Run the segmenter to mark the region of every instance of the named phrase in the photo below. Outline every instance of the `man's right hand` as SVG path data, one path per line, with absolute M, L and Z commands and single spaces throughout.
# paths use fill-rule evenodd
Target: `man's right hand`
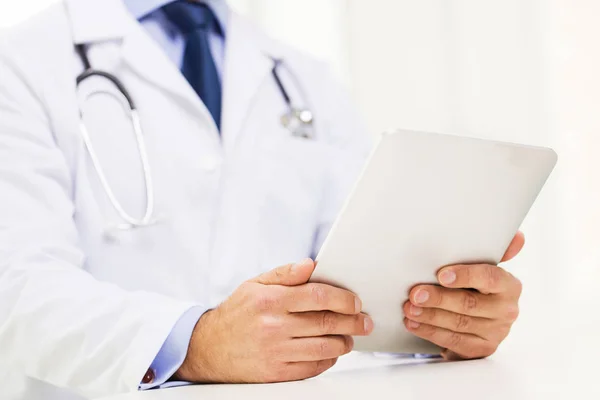
M 352 336 L 362 336 L 370 334 L 373 329 L 373 321 L 361 311 L 362 305 L 360 299 L 351 292 L 325 284 L 307 283 L 315 267 L 315 263 L 308 259 L 296 264 L 283 266 L 244 283 L 223 303 L 217 308 L 204 314 L 195 327 L 185 361 L 174 377 L 179 380 L 194 382 L 247 383 L 261 383 L 300 380 L 316 376 L 333 366 L 339 356 L 349 353 L 353 347 Z

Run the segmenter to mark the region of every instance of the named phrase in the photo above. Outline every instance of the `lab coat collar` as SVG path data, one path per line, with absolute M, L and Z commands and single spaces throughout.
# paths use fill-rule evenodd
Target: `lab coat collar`
M 120 44 L 122 60 L 149 82 L 167 92 L 174 93 L 185 100 L 206 116 L 207 123 L 213 123 L 209 113 L 177 67 L 168 58 L 157 44 L 150 38 L 124 5 L 123 0 L 64 0 L 69 11 L 74 42 L 78 44 L 114 41 Z M 244 125 L 244 121 L 256 101 L 255 97 L 261 86 L 267 82 L 273 65 L 273 58 L 282 58 L 279 45 L 242 16 L 230 11 L 225 52 L 225 62 L 223 74 L 223 94 L 222 139 L 226 148 L 233 146 Z M 215 141 L 219 139 L 218 134 L 214 134 Z
M 140 15 L 134 15 L 130 10 L 123 0 L 65 0 L 66 7 L 71 20 L 71 24 L 73 37 L 76 44 L 91 43 L 122 38 L 127 35 L 132 25 Z M 224 0 L 201 0 L 211 7 L 225 33 L 229 26 L 230 15 L 231 11 Z M 162 3 L 167 3 L 170 1 L 163 1 Z
M 175 0 L 123 0 L 126 7 L 135 19 L 140 20 L 153 13 L 168 4 Z M 227 4 L 225 0 L 194 0 L 196 1 L 208 5 L 216 17 L 222 31 L 226 33 L 228 25 L 229 11 Z
M 73 38 L 75 44 L 82 44 L 99 42 L 103 41 L 120 39 L 124 37 L 135 20 L 128 11 L 121 0 L 65 0 L 66 7 L 70 18 Z
M 205 125 L 214 127 L 213 140 L 218 141 L 218 131 L 210 114 L 200 99 L 183 76 L 176 65 L 171 61 L 160 47 L 148 34 L 126 7 L 122 0 L 64 0 L 67 6 L 73 34 L 73 39 L 76 44 L 94 44 L 90 49 L 88 54 L 93 67 L 117 74 L 122 63 L 132 70 L 150 84 L 155 86 L 165 93 L 170 93 L 185 101 L 185 106 L 203 117 Z

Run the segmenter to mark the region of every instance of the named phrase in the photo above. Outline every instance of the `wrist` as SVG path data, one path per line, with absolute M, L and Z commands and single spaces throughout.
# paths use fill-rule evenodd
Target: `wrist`
M 207 359 L 210 353 L 210 345 L 206 332 L 207 328 L 211 325 L 211 321 L 215 310 L 210 310 L 203 314 L 194 327 L 186 356 L 183 363 L 173 376 L 173 380 L 184 381 L 198 383 L 206 383 L 215 381 L 212 376 L 210 364 Z

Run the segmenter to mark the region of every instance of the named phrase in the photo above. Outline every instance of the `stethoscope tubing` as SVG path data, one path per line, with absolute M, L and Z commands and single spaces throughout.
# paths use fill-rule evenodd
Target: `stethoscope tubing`
M 281 80 L 279 76 L 278 69 L 280 65 L 284 62 L 280 59 L 273 59 L 274 64 L 271 73 L 285 102 L 289 108 L 293 108 L 292 102 L 290 97 Z
M 125 100 L 129 109 L 129 115 L 134 132 L 139 155 L 142 166 L 146 190 L 146 209 L 142 218 L 135 218 L 127 212 L 111 188 L 97 153 L 94 147 L 88 130 L 83 120 L 83 110 L 80 110 L 81 116 L 80 130 L 86 148 L 90 156 L 91 161 L 99 179 L 102 187 L 111 204 L 121 219 L 126 223 L 115 226 L 119 230 L 125 230 L 152 225 L 156 223 L 154 216 L 155 199 L 154 186 L 147 149 L 138 111 L 135 102 L 123 83 L 115 76 L 105 71 L 95 69 L 91 66 L 85 44 L 76 44 L 75 49 L 84 65 L 84 71 L 76 77 L 76 86 L 78 87 L 86 80 L 95 76 L 105 78 L 113 84 Z M 295 108 L 289 94 L 285 88 L 279 75 L 278 70 L 283 63 L 282 59 L 273 59 L 274 64 L 271 73 L 282 96 L 288 108 L 290 116 L 294 116 L 304 111 L 310 115 L 310 122 L 304 122 L 312 126 L 312 112 Z M 105 93 L 100 91 L 93 94 Z
M 108 72 L 96 70 L 92 68 L 83 45 L 77 45 L 77 50 L 83 62 L 85 69 L 76 79 L 77 87 L 86 80 L 94 76 L 99 76 L 105 78 L 115 85 L 118 91 L 125 99 L 129 108 L 129 115 L 134 133 L 143 172 L 146 190 L 146 207 L 144 215 L 141 219 L 131 216 L 124 208 L 113 191 L 109 183 L 99 158 L 94 147 L 88 130 L 83 120 L 83 111 L 81 111 L 81 118 L 80 129 L 83 140 L 101 185 L 111 204 L 119 216 L 127 224 L 120 224 L 116 227 L 121 230 L 151 225 L 155 222 L 153 218 L 155 201 L 154 198 L 154 187 L 147 149 L 138 111 L 132 98 L 122 82 L 116 77 Z

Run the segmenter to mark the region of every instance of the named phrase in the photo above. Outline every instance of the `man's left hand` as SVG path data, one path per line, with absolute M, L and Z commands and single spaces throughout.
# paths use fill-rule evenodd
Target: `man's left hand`
M 419 285 L 411 290 L 408 301 L 404 304 L 405 326 L 412 333 L 445 349 L 442 354 L 447 359 L 472 359 L 488 357 L 494 353 L 500 344 L 507 336 L 519 313 L 518 303 L 522 289 L 521 282 L 514 276 L 498 266 L 490 265 L 456 265 L 441 269 L 437 276 L 441 286 L 429 285 Z M 524 246 L 524 236 L 520 231 L 512 241 L 502 261 L 507 261 L 515 257 Z

